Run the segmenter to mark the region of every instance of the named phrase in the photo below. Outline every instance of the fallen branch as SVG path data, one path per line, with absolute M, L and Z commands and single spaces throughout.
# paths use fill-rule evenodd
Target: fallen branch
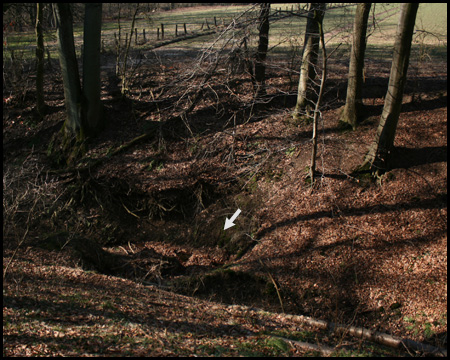
M 363 328 L 338 324 L 301 315 L 277 314 L 278 316 L 288 320 L 299 322 L 325 330 L 340 334 L 344 333 L 356 337 L 401 350 L 418 351 L 434 356 L 445 357 L 447 356 L 447 349 L 445 349 L 414 341 L 410 339 L 402 338 L 379 332 Z M 274 313 L 243 305 L 232 305 L 227 308 L 243 311 L 253 311 L 265 315 Z M 305 347 L 312 344 L 302 343 Z M 326 351 L 328 350 L 323 347 Z
M 280 293 L 279 289 L 276 282 L 272 276 L 268 268 L 267 267 L 259 257 L 259 261 L 263 267 L 270 278 L 273 284 L 278 296 L 280 304 L 283 314 L 285 313 L 282 299 Z
M 387 334 L 363 328 L 338 324 L 321 320 L 314 319 L 306 316 L 298 315 L 285 315 L 286 318 L 291 320 L 298 321 L 314 326 L 334 332 L 339 334 L 346 333 L 352 336 L 357 337 L 390 347 L 398 349 L 404 348 L 408 350 L 418 351 L 437 356 L 447 356 L 447 350 L 430 345 L 414 341 L 409 339 L 401 338 Z

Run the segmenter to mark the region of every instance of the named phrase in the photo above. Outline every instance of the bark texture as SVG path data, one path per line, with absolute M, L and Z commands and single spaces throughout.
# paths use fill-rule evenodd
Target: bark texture
M 258 28 L 259 30 L 259 43 L 256 55 L 255 64 L 255 79 L 256 87 L 255 92 L 257 97 L 265 94 L 265 62 L 267 54 L 269 38 L 269 30 L 270 26 L 269 21 L 270 7 L 270 3 L 261 3 L 261 9 Z
M 82 97 L 79 73 L 74 44 L 72 20 L 72 16 L 69 3 L 56 3 L 54 7 L 57 30 L 58 53 L 62 74 L 66 109 L 67 113 L 67 118 L 65 124 L 65 130 L 68 135 L 75 137 L 80 140 L 83 138 L 82 117 L 81 106 L 82 108 Z
M 363 163 L 362 168 L 370 168 L 371 172 L 379 175 L 389 169 L 389 164 L 394 146 L 394 142 L 396 130 L 401 109 L 403 94 L 406 81 L 412 39 L 416 16 L 419 4 L 417 3 L 406 3 L 402 5 L 396 38 L 387 94 L 386 94 L 384 107 L 374 141 L 371 145 Z
M 320 37 L 319 32 L 319 23 L 323 18 L 325 12 L 326 4 L 324 3 L 310 3 L 309 8 L 308 17 L 307 21 L 302 60 L 298 89 L 297 103 L 293 115 L 294 119 L 298 119 L 301 115 L 301 112 L 307 110 L 307 107 L 314 108 L 314 101 L 308 98 L 308 85 L 316 78 L 316 71 L 315 67 L 317 63 Z
M 357 5 L 354 23 L 353 36 L 353 41 L 350 60 L 347 91 L 346 101 L 343 112 L 341 117 L 341 121 L 348 124 L 354 129 L 356 128 L 357 120 L 360 115 L 363 106 L 362 99 L 362 90 L 364 61 L 364 57 L 366 46 L 366 35 L 367 23 L 371 5 L 371 3 L 360 3 Z

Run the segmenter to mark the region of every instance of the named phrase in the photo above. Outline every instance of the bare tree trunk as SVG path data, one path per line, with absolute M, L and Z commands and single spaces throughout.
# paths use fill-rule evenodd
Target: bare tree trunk
M 122 96 L 124 96 L 128 89 L 127 88 L 127 73 L 126 75 L 127 60 L 131 43 L 131 38 L 132 38 L 135 21 L 136 16 L 139 8 L 139 3 L 137 3 L 136 6 L 134 14 L 132 20 L 130 34 L 130 40 L 127 46 L 124 57 L 124 61 L 122 75 L 122 83 L 121 90 Z
M 62 75 L 67 116 L 65 123 L 65 130 L 66 134 L 75 137 L 78 141 L 84 138 L 81 107 L 82 107 L 82 97 L 79 73 L 74 44 L 72 20 L 72 16 L 69 3 L 55 3 L 54 7 L 57 30 L 58 52 Z
M 44 46 L 42 26 L 43 10 L 43 3 L 36 3 L 36 24 L 35 28 L 36 36 L 36 58 L 37 62 L 36 73 L 36 88 L 37 110 L 38 114 L 41 120 L 45 113 L 44 88 Z
M 320 37 L 318 24 L 324 15 L 326 4 L 324 3 L 310 3 L 306 28 L 302 62 L 300 73 L 297 102 L 293 115 L 294 119 L 299 119 L 301 116 L 301 111 L 307 110 L 308 107 L 312 107 L 313 103 L 308 98 L 308 84 L 315 79 L 315 66 L 317 62 Z
M 100 130 L 103 125 L 102 106 L 100 99 L 101 86 L 100 77 L 100 58 L 101 36 L 102 3 L 86 3 L 85 8 L 84 35 L 83 77 L 83 93 L 85 102 L 84 115 L 86 127 L 90 135 L 94 135 Z
M 358 117 L 360 115 L 363 105 L 361 92 L 363 79 L 364 57 L 366 45 L 366 35 L 367 23 L 371 5 L 371 3 L 359 3 L 357 6 L 355 16 L 353 34 L 353 41 L 350 60 L 346 101 L 340 121 L 350 125 L 355 131 Z
M 48 151 L 53 157 L 55 162 L 61 165 L 62 163 L 71 164 L 85 152 L 85 139 L 87 135 L 92 135 L 99 130 L 101 123 L 100 80 L 101 10 L 101 5 L 95 4 L 86 5 L 85 24 L 85 40 L 83 82 L 84 87 L 82 92 L 73 36 L 72 17 L 69 3 L 57 3 L 53 5 L 57 28 L 58 50 L 62 74 L 67 117 L 61 132 L 55 135 L 49 145 Z
M 257 97 L 265 94 L 265 65 L 264 63 L 266 59 L 268 47 L 269 37 L 269 26 L 270 3 L 261 3 L 261 9 L 259 21 L 259 43 L 255 61 L 255 80 L 256 86 L 255 97 Z
M 327 72 L 327 58 L 325 44 L 324 40 L 323 23 L 322 25 L 323 16 L 318 16 L 317 20 L 322 48 L 322 57 L 323 61 L 322 66 L 322 75 L 319 93 L 317 101 L 315 105 L 314 113 L 313 132 L 312 143 L 313 141 L 313 146 L 311 158 L 310 176 L 311 182 L 312 186 L 314 182 L 314 178 L 316 167 L 317 141 L 318 131 L 318 122 L 320 105 L 324 90 L 326 80 Z
M 404 3 L 402 7 L 398 26 L 390 75 L 388 89 L 382 114 L 375 138 L 368 151 L 361 169 L 370 168 L 371 172 L 379 175 L 389 168 L 389 164 L 394 146 L 394 142 L 395 134 L 401 109 L 404 88 L 406 81 L 412 39 L 417 11 L 419 3 Z

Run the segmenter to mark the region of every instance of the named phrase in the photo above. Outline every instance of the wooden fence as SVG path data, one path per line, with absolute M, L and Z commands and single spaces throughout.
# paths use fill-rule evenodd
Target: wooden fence
M 209 31 L 213 29 L 223 28 L 232 22 L 233 18 L 226 19 L 224 18 L 218 20 L 215 15 L 213 18 L 208 20 L 207 18 L 201 23 L 160 23 L 160 26 L 156 30 L 156 41 L 164 40 L 169 36 L 173 36 L 176 38 L 189 36 L 187 35 L 192 35 L 199 31 Z M 289 13 L 300 11 L 299 5 L 292 5 L 284 8 L 272 8 L 271 17 L 276 18 L 282 16 L 289 16 Z M 148 33 L 145 28 L 138 31 L 137 27 L 134 30 L 134 40 L 135 44 L 145 44 L 148 40 Z M 188 25 L 192 29 L 188 32 Z M 197 30 L 192 30 L 193 27 L 198 29 Z
M 217 29 L 221 26 L 225 26 L 225 20 L 218 21 L 216 16 L 208 21 L 207 17 L 202 23 L 161 23 L 159 27 L 157 27 L 156 32 L 156 40 L 164 40 L 169 36 L 173 36 L 176 38 L 181 36 L 183 37 L 194 34 L 197 31 L 205 31 L 213 29 Z M 138 31 L 137 27 L 134 31 L 135 44 L 142 44 L 147 42 L 148 38 L 148 33 L 145 28 Z M 188 26 L 192 28 L 193 27 L 197 27 L 198 30 L 192 30 L 188 32 Z M 140 35 L 143 38 L 139 39 Z M 170 29 L 170 32 L 167 30 Z

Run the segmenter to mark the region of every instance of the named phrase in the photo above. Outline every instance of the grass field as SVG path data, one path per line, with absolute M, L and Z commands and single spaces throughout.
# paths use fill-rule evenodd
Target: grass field
M 165 39 L 174 38 L 176 23 L 180 35 L 183 31 L 183 24 L 186 23 L 187 33 L 199 32 L 206 19 L 212 28 L 216 17 L 218 25 L 228 24 L 232 18 L 238 16 L 251 7 L 242 5 L 231 5 L 227 6 L 186 8 L 140 15 L 136 22 L 139 35 L 142 41 L 142 29 L 146 30 L 147 43 L 138 47 L 144 50 L 156 42 L 157 28 L 164 24 L 165 30 Z M 415 38 L 417 44 L 425 45 L 438 48 L 433 53 L 441 57 L 446 52 L 447 32 L 447 3 L 442 3 L 420 4 L 416 22 L 417 31 Z M 386 52 L 371 51 L 380 46 L 386 47 L 387 52 L 391 50 L 398 21 L 399 4 L 374 4 L 372 8 L 368 31 L 370 35 L 368 41 L 369 54 L 386 58 Z M 297 17 L 279 18 L 275 17 L 271 24 L 269 45 L 275 54 L 298 51 L 303 41 L 305 18 Z M 345 48 L 349 48 L 355 5 L 350 5 L 329 8 L 324 19 L 324 27 L 327 33 L 326 38 L 327 44 L 331 50 L 340 44 Z M 33 31 L 28 32 L 4 34 L 3 59 L 9 59 L 12 51 L 24 59 L 34 58 L 35 36 Z M 173 44 L 166 47 L 187 48 L 194 50 L 199 49 L 214 39 L 216 35 L 210 35 Z M 102 36 L 106 48 L 113 50 L 114 38 L 114 33 L 118 31 L 118 21 L 106 21 L 103 25 Z M 52 57 L 56 57 L 56 39 L 54 31 L 48 31 L 45 37 L 46 44 L 49 48 Z M 74 29 L 76 44 L 82 44 L 82 24 L 75 24 Z M 131 26 L 131 19 L 123 19 L 121 23 L 122 33 L 122 39 Z M 271 9 L 285 11 L 291 9 L 292 4 L 277 4 Z M 257 17 L 257 7 L 253 7 L 247 16 Z M 252 31 L 256 35 L 256 25 Z

